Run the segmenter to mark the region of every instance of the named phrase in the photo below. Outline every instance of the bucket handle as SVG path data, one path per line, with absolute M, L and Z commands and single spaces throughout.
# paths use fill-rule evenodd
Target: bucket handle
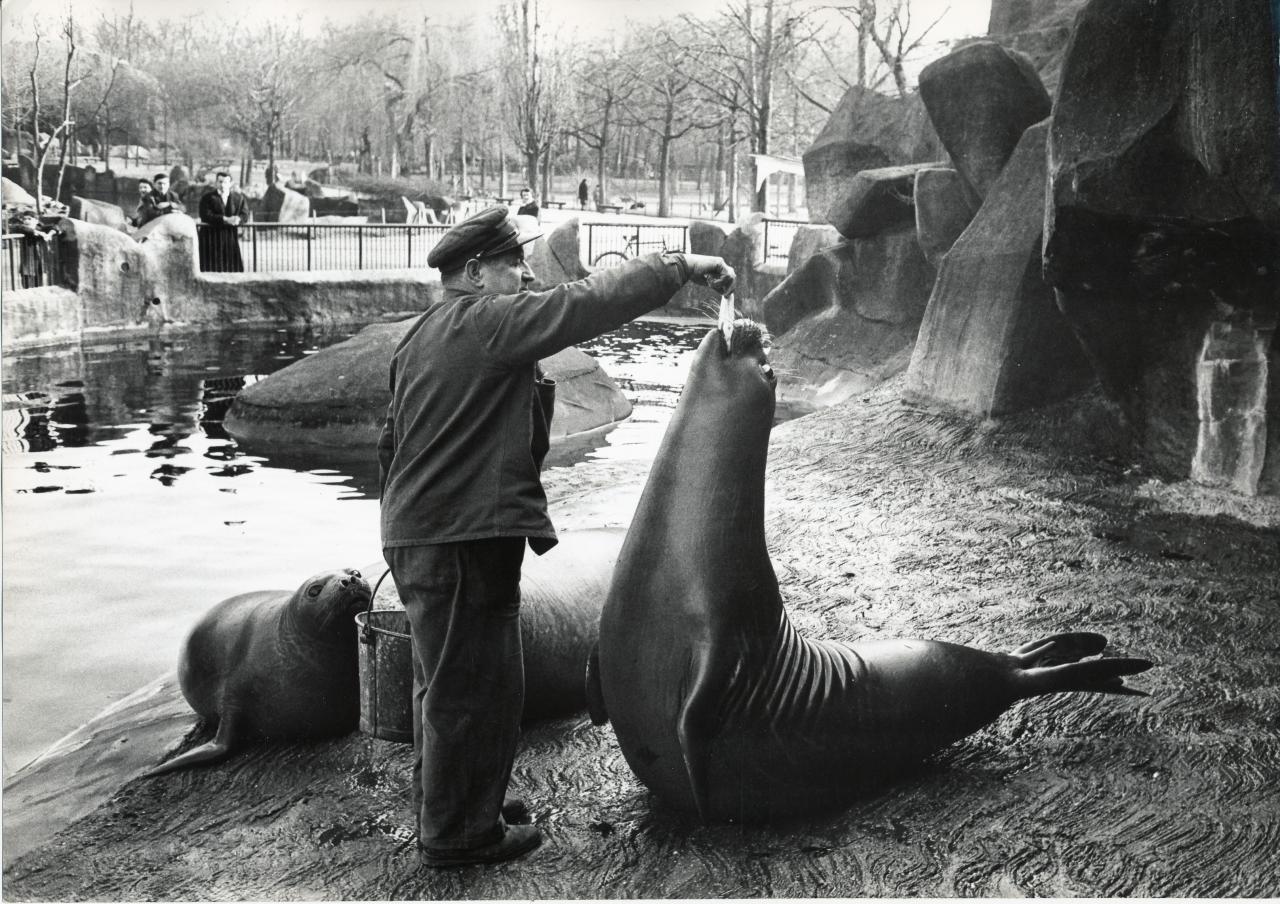
M 375 640 L 370 614 L 373 610 L 373 604 L 381 585 L 383 581 L 390 572 L 389 566 L 380 577 L 376 583 L 371 593 L 369 602 L 366 612 L 366 618 L 360 633 L 360 641 L 365 644 L 373 644 Z

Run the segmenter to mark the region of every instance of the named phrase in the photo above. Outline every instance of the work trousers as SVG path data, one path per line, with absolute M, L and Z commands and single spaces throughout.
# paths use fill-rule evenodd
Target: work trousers
M 413 796 L 420 846 L 435 850 L 465 849 L 493 843 L 505 833 L 500 813 L 512 769 L 524 698 L 524 671 L 519 619 L 521 567 L 526 543 L 523 536 L 410 547 L 389 547 L 383 550 L 408 617 L 413 649 L 414 741 Z

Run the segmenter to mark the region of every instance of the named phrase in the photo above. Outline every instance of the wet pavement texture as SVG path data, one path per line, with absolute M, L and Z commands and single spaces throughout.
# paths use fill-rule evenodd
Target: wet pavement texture
M 512 782 L 546 836 L 543 846 L 520 861 L 441 872 L 418 866 L 408 801 L 411 747 L 356 734 L 330 742 L 257 746 L 213 767 L 129 782 L 107 802 L 4 871 L 5 897 L 12 900 L 651 898 L 886 896 L 1268 896 L 1280 881 L 1280 501 L 1243 499 L 1152 479 L 1084 442 L 1062 442 L 1073 415 L 1053 412 L 986 426 L 912 408 L 897 399 L 892 385 L 859 400 L 782 425 L 774 431 L 766 493 L 769 548 L 793 621 L 804 634 L 847 640 L 917 636 L 1004 650 L 1063 630 L 1098 630 L 1110 639 L 1109 654 L 1151 657 L 1157 667 L 1127 681 L 1150 698 L 1065 694 L 1025 701 L 876 796 L 842 811 L 765 827 L 705 826 L 660 804 L 631 774 L 609 728 L 593 728 L 585 716 L 527 725 Z

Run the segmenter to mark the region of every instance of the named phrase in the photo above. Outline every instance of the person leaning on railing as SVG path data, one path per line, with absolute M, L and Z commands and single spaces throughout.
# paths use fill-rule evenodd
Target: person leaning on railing
M 230 174 L 223 171 L 216 174 L 216 187 L 202 196 L 199 203 L 199 215 L 202 225 L 199 231 L 198 245 L 201 272 L 242 272 L 244 268 L 238 240 L 238 226 L 249 219 L 248 207 L 243 195 L 232 187 Z
M 21 235 L 20 248 L 20 265 L 19 269 L 22 288 L 38 287 L 46 283 L 46 257 L 54 230 L 44 228 L 33 210 L 22 210 L 12 219 L 10 226 L 15 233 Z
M 542 378 L 538 362 L 571 345 L 596 337 L 666 303 L 687 280 L 699 280 L 727 293 L 735 273 L 721 258 L 672 252 L 648 254 L 580 280 L 535 293 L 523 246 L 541 234 L 529 219 L 494 206 L 452 227 L 429 253 L 427 264 L 440 270 L 444 296 L 424 311 L 399 344 L 390 365 L 391 400 L 379 445 L 382 549 L 408 616 L 413 654 L 415 749 L 413 796 L 421 861 L 429 866 L 452 866 L 509 860 L 537 847 L 542 837 L 533 825 L 508 825 L 524 808 L 518 800 L 506 800 L 525 694 L 519 620 L 521 567 L 526 544 L 540 555 L 557 543 L 539 473 L 548 448 L 555 382 Z

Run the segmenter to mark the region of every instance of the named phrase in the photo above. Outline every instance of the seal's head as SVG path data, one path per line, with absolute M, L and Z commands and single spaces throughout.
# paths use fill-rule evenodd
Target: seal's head
M 316 574 L 306 580 L 295 594 L 295 602 L 298 610 L 296 615 L 313 624 L 320 630 L 338 627 L 343 630 L 348 629 L 354 616 L 368 605 L 371 597 L 370 585 L 357 570 L 348 568 Z
M 728 408 L 743 415 L 762 419 L 771 426 L 777 381 L 767 357 L 768 335 L 762 326 L 751 320 L 739 319 L 734 321 L 730 339 L 726 341 L 724 333 L 720 328 L 709 332 L 695 354 L 685 392 L 705 405 Z

